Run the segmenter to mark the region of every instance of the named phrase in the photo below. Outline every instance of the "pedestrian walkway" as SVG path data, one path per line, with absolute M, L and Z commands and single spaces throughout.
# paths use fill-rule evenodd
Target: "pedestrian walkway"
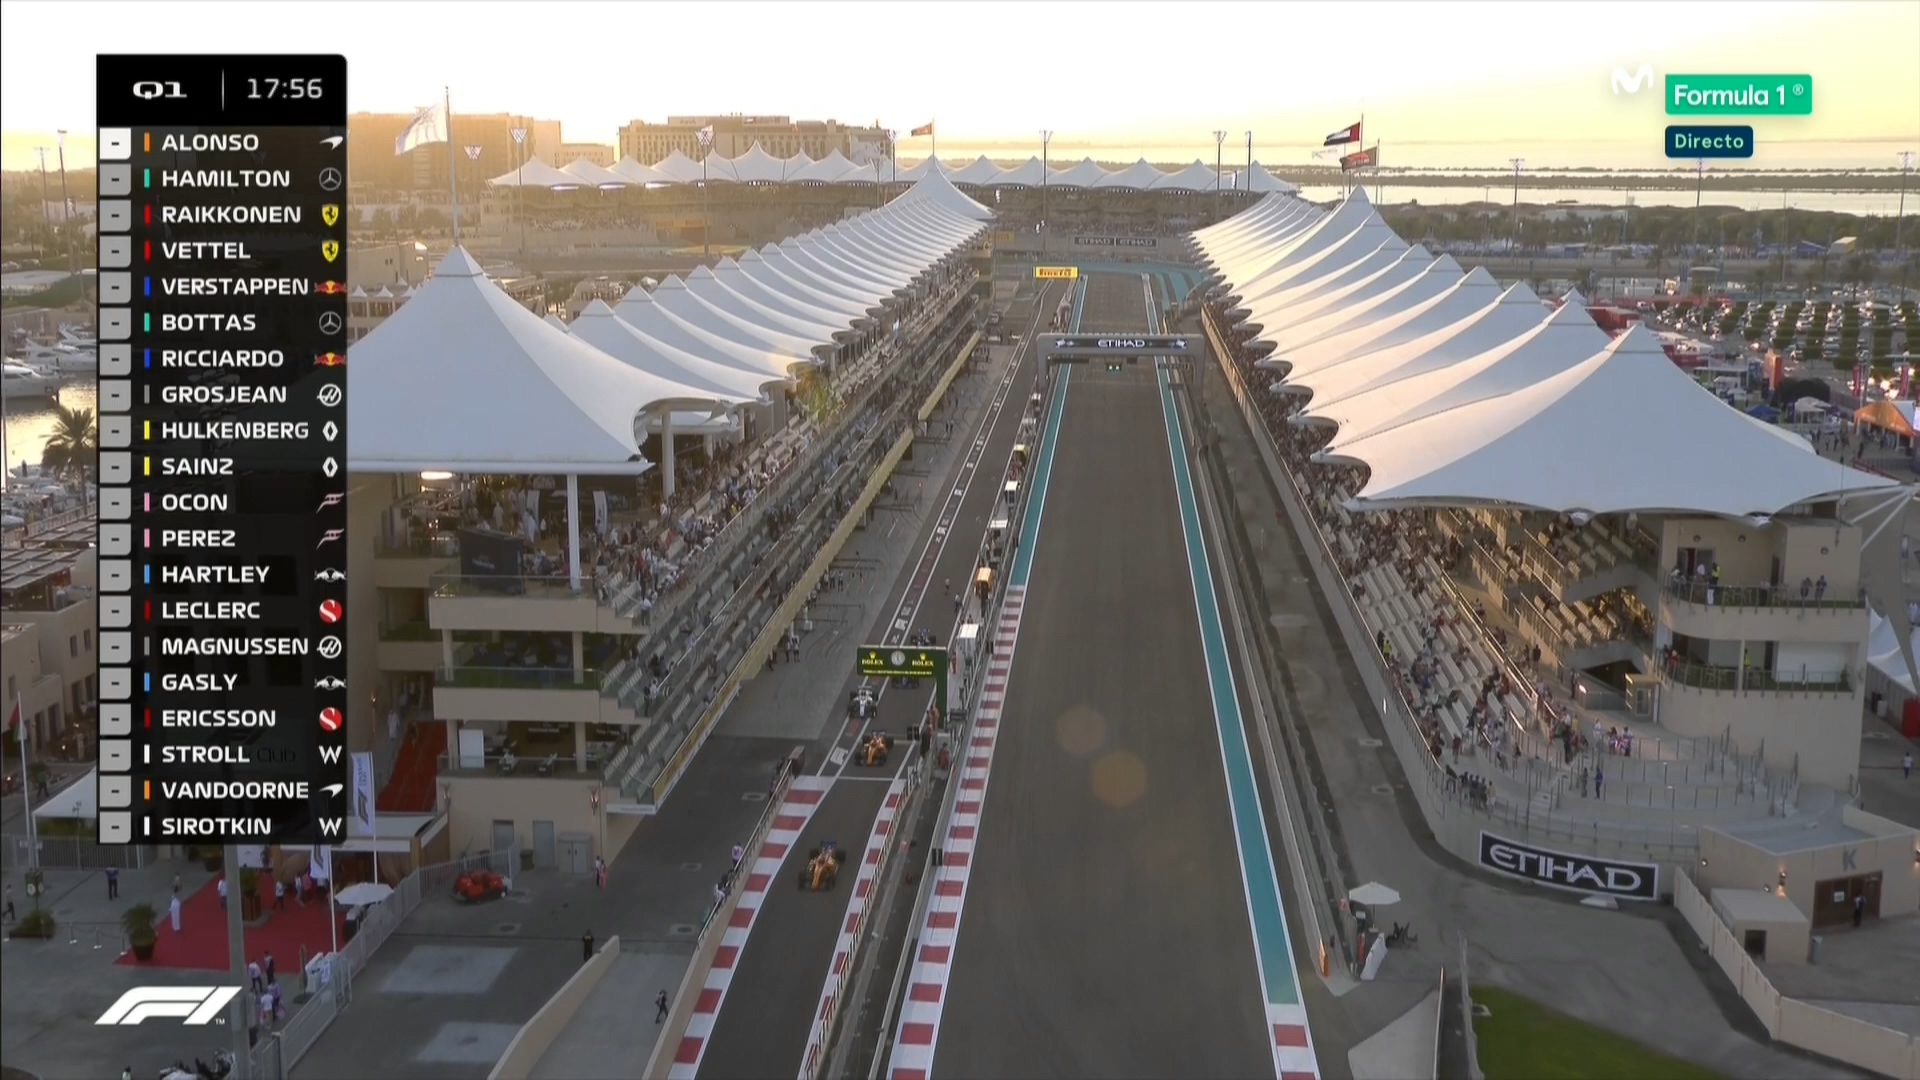
M 533 1080 L 639 1080 L 665 1026 L 656 1020 L 656 997 L 664 990 L 670 998 L 676 993 L 689 959 L 685 950 L 660 949 L 636 952 L 623 949 L 622 954 L 530 1073 Z

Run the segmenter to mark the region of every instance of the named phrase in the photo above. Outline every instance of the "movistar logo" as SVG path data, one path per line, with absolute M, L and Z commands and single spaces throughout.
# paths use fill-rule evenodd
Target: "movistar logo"
M 1630 75 L 1624 68 L 1614 67 L 1611 77 L 1612 90 L 1616 95 L 1625 94 L 1636 94 L 1644 87 L 1651 84 L 1655 76 L 1650 65 L 1641 64 L 1636 72 Z

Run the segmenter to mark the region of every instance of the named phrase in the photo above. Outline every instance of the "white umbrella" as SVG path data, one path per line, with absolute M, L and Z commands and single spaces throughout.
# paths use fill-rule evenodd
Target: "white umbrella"
M 1351 890 L 1348 897 L 1351 901 L 1371 907 L 1389 906 L 1400 902 L 1401 896 L 1396 890 L 1376 882 L 1369 882 Z
M 335 903 L 351 907 L 375 904 L 383 901 L 391 896 L 394 890 L 391 886 L 378 883 L 364 882 L 349 886 L 339 891 L 334 898 Z

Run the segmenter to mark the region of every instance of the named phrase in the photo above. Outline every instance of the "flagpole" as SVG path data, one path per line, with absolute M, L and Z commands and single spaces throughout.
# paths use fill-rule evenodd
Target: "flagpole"
M 450 205 L 452 228 L 452 240 L 454 247 L 459 245 L 459 215 L 457 193 L 457 176 L 455 156 L 455 146 L 451 133 L 450 87 L 443 86 L 443 109 L 445 117 L 447 151 L 449 159 Z
M 937 157 L 937 118 L 929 123 L 930 153 L 930 157 Z
M 17 692 L 15 711 L 21 757 L 23 800 L 23 809 L 27 824 L 30 852 L 29 869 L 39 869 L 39 852 L 37 840 L 37 830 L 33 815 L 32 791 L 33 787 L 29 757 L 30 751 L 27 725 L 22 696 Z

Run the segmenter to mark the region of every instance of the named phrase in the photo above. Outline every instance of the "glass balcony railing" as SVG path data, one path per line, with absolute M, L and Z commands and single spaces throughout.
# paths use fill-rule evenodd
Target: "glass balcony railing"
M 1747 585 L 1720 585 L 1684 580 L 1668 580 L 1664 587 L 1665 592 L 1676 599 L 1703 606 L 1722 608 L 1776 608 L 1806 610 L 1858 610 L 1866 605 L 1865 589 L 1845 591 L 1810 588 L 1803 594 L 1799 586 Z
M 458 537 L 448 533 L 408 538 L 402 541 L 381 541 L 375 546 L 376 558 L 456 558 L 459 553 Z
M 570 667 L 560 668 L 537 666 L 461 666 L 437 669 L 436 687 L 479 689 L 556 690 L 588 690 L 598 692 L 602 686 L 603 672 L 591 667 L 577 673 Z
M 1678 685 L 1713 691 L 1850 693 L 1853 688 L 1853 674 L 1846 670 L 1784 672 L 1761 668 L 1747 668 L 1744 672 L 1738 667 L 1685 663 L 1667 665 L 1664 670 L 1668 680 Z
M 434 574 L 428 581 L 431 592 L 434 597 L 499 598 L 526 596 L 547 599 L 563 599 L 581 595 L 596 596 L 594 575 L 589 571 L 583 571 L 577 590 L 566 573 L 538 575 L 469 575 L 452 572 Z

